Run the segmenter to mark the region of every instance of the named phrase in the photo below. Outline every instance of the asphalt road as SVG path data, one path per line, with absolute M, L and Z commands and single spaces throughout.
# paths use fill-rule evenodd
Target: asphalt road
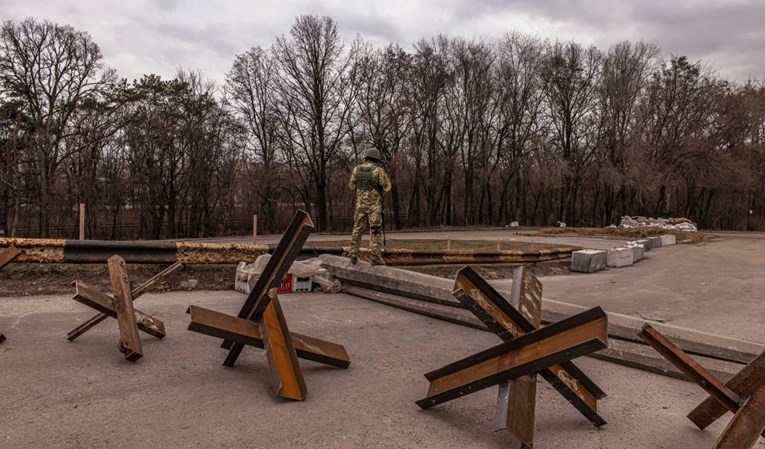
M 511 444 L 507 432 L 493 433 L 496 387 L 423 411 L 413 403 L 424 396 L 428 384 L 421 374 L 499 342 L 490 334 L 435 320 L 344 295 L 298 294 L 281 296 L 291 330 L 344 344 L 354 360 L 347 371 L 302 361 L 310 396 L 300 404 L 275 398 L 263 350 L 248 348 L 235 369 L 220 366 L 225 355 L 216 339 L 187 331 L 189 303 L 235 314 L 245 297 L 235 292 L 184 292 L 142 296 L 136 307 L 163 320 L 169 335 L 162 341 L 143 335 L 145 357 L 135 364 L 124 361 L 117 349 L 117 321 L 108 320 L 72 344 L 65 339 L 66 332 L 91 316 L 94 312 L 64 296 L 0 298 L 0 331 L 9 339 L 0 346 L 0 448 L 132 448 L 136 447 L 199 448 L 501 448 Z M 647 259 L 633 266 L 596 273 L 543 278 L 544 296 L 666 322 L 701 330 L 765 343 L 765 238 L 725 234 L 721 240 L 697 245 L 678 245 L 649 251 Z M 609 395 L 600 404 L 600 411 L 609 424 L 597 430 L 541 379 L 537 399 L 536 448 L 710 448 L 728 420 L 728 416 L 705 431 L 697 430 L 684 416 L 706 395 L 692 384 L 584 357 L 577 362 Z M 468 238 L 485 238 L 498 231 L 479 231 Z M 569 238 L 554 238 L 557 243 L 573 243 Z M 765 439 L 754 447 L 765 449 Z

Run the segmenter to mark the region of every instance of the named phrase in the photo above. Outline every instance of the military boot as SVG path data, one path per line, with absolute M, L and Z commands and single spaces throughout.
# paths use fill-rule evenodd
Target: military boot
M 373 255 L 370 261 L 371 265 L 386 265 L 386 263 L 382 257 L 380 256 L 382 255 Z
M 358 256 L 354 254 L 350 256 L 350 260 L 351 264 L 356 264 L 358 261 Z

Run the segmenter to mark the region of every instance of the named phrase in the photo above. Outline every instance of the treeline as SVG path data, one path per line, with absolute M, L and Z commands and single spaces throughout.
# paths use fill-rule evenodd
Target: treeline
M 180 71 L 170 81 L 151 74 L 129 83 L 103 64 L 100 50 L 87 33 L 46 21 L 4 22 L 0 31 L 0 229 L 9 235 L 74 237 L 79 202 L 88 205 L 88 234 L 94 238 L 164 238 L 205 236 L 248 231 L 252 214 L 258 214 L 260 232 L 277 232 L 297 207 L 309 210 L 320 230 L 348 229 L 355 199 L 346 186 L 350 170 L 370 145 L 382 151 L 395 187 L 386 203 L 389 226 L 500 225 L 515 221 L 523 225 L 547 225 L 561 220 L 571 225 L 603 226 L 618 222 L 621 215 L 687 216 L 705 228 L 765 229 L 765 84 L 761 81 L 730 83 L 700 63 L 679 55 L 664 61 L 655 43 L 621 42 L 606 50 L 512 33 L 492 41 L 443 36 L 419 40 L 410 52 L 395 43 L 378 50 L 359 38 L 344 43 L 332 18 L 302 15 L 270 48 L 255 47 L 235 57 L 222 87 L 206 80 L 203 73 Z

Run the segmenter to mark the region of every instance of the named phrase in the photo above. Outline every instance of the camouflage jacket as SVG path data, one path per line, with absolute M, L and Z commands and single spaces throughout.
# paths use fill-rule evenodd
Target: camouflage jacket
M 356 191 L 357 197 L 357 205 L 372 206 L 370 205 L 378 204 L 381 198 L 379 189 L 386 192 L 391 191 L 391 184 L 389 179 L 383 168 L 374 163 L 366 160 L 365 162 L 355 167 L 351 176 L 349 184 L 349 188 Z M 360 178 L 364 175 L 360 172 L 371 169 L 371 181 L 373 189 L 365 189 L 359 188 L 361 182 Z

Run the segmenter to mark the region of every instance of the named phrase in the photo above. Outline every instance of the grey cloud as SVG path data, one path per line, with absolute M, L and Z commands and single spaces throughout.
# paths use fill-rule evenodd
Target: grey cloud
M 421 2 L 359 0 L 352 3 L 311 0 L 298 4 L 291 2 L 228 1 L 215 4 L 201 0 L 145 0 L 110 5 L 95 2 L 86 7 L 76 0 L 1 0 L 0 17 L 16 20 L 34 16 L 72 25 L 89 32 L 102 48 L 106 60 L 127 65 L 115 67 L 126 76 L 137 76 L 146 72 L 158 72 L 170 77 L 177 67 L 201 68 L 220 81 L 236 55 L 255 45 L 270 46 L 277 36 L 288 33 L 295 16 L 302 14 L 328 15 L 337 20 L 342 35 L 348 42 L 357 33 L 377 45 L 398 42 L 407 47 L 422 37 L 430 37 L 440 33 L 491 38 L 524 26 L 543 38 L 574 39 L 586 44 L 592 42 L 604 50 L 620 40 L 656 40 L 666 54 L 681 54 L 714 66 L 727 78 L 740 81 L 750 76 L 765 78 L 765 33 L 760 22 L 765 15 L 765 2 L 742 0 L 734 3 L 709 0 L 679 2 L 663 0 L 588 1 L 556 0 L 543 1 L 525 0 L 425 0 Z
M 346 13 L 342 14 L 338 14 L 335 18 L 343 31 L 360 34 L 367 37 L 382 38 L 391 42 L 396 42 L 402 40 L 402 36 L 395 24 L 378 20 L 370 15 L 358 14 L 351 14 Z
M 162 10 L 163 11 L 171 11 L 175 10 L 178 5 L 182 3 L 182 0 L 156 0 L 157 6 L 158 4 L 158 9 Z

